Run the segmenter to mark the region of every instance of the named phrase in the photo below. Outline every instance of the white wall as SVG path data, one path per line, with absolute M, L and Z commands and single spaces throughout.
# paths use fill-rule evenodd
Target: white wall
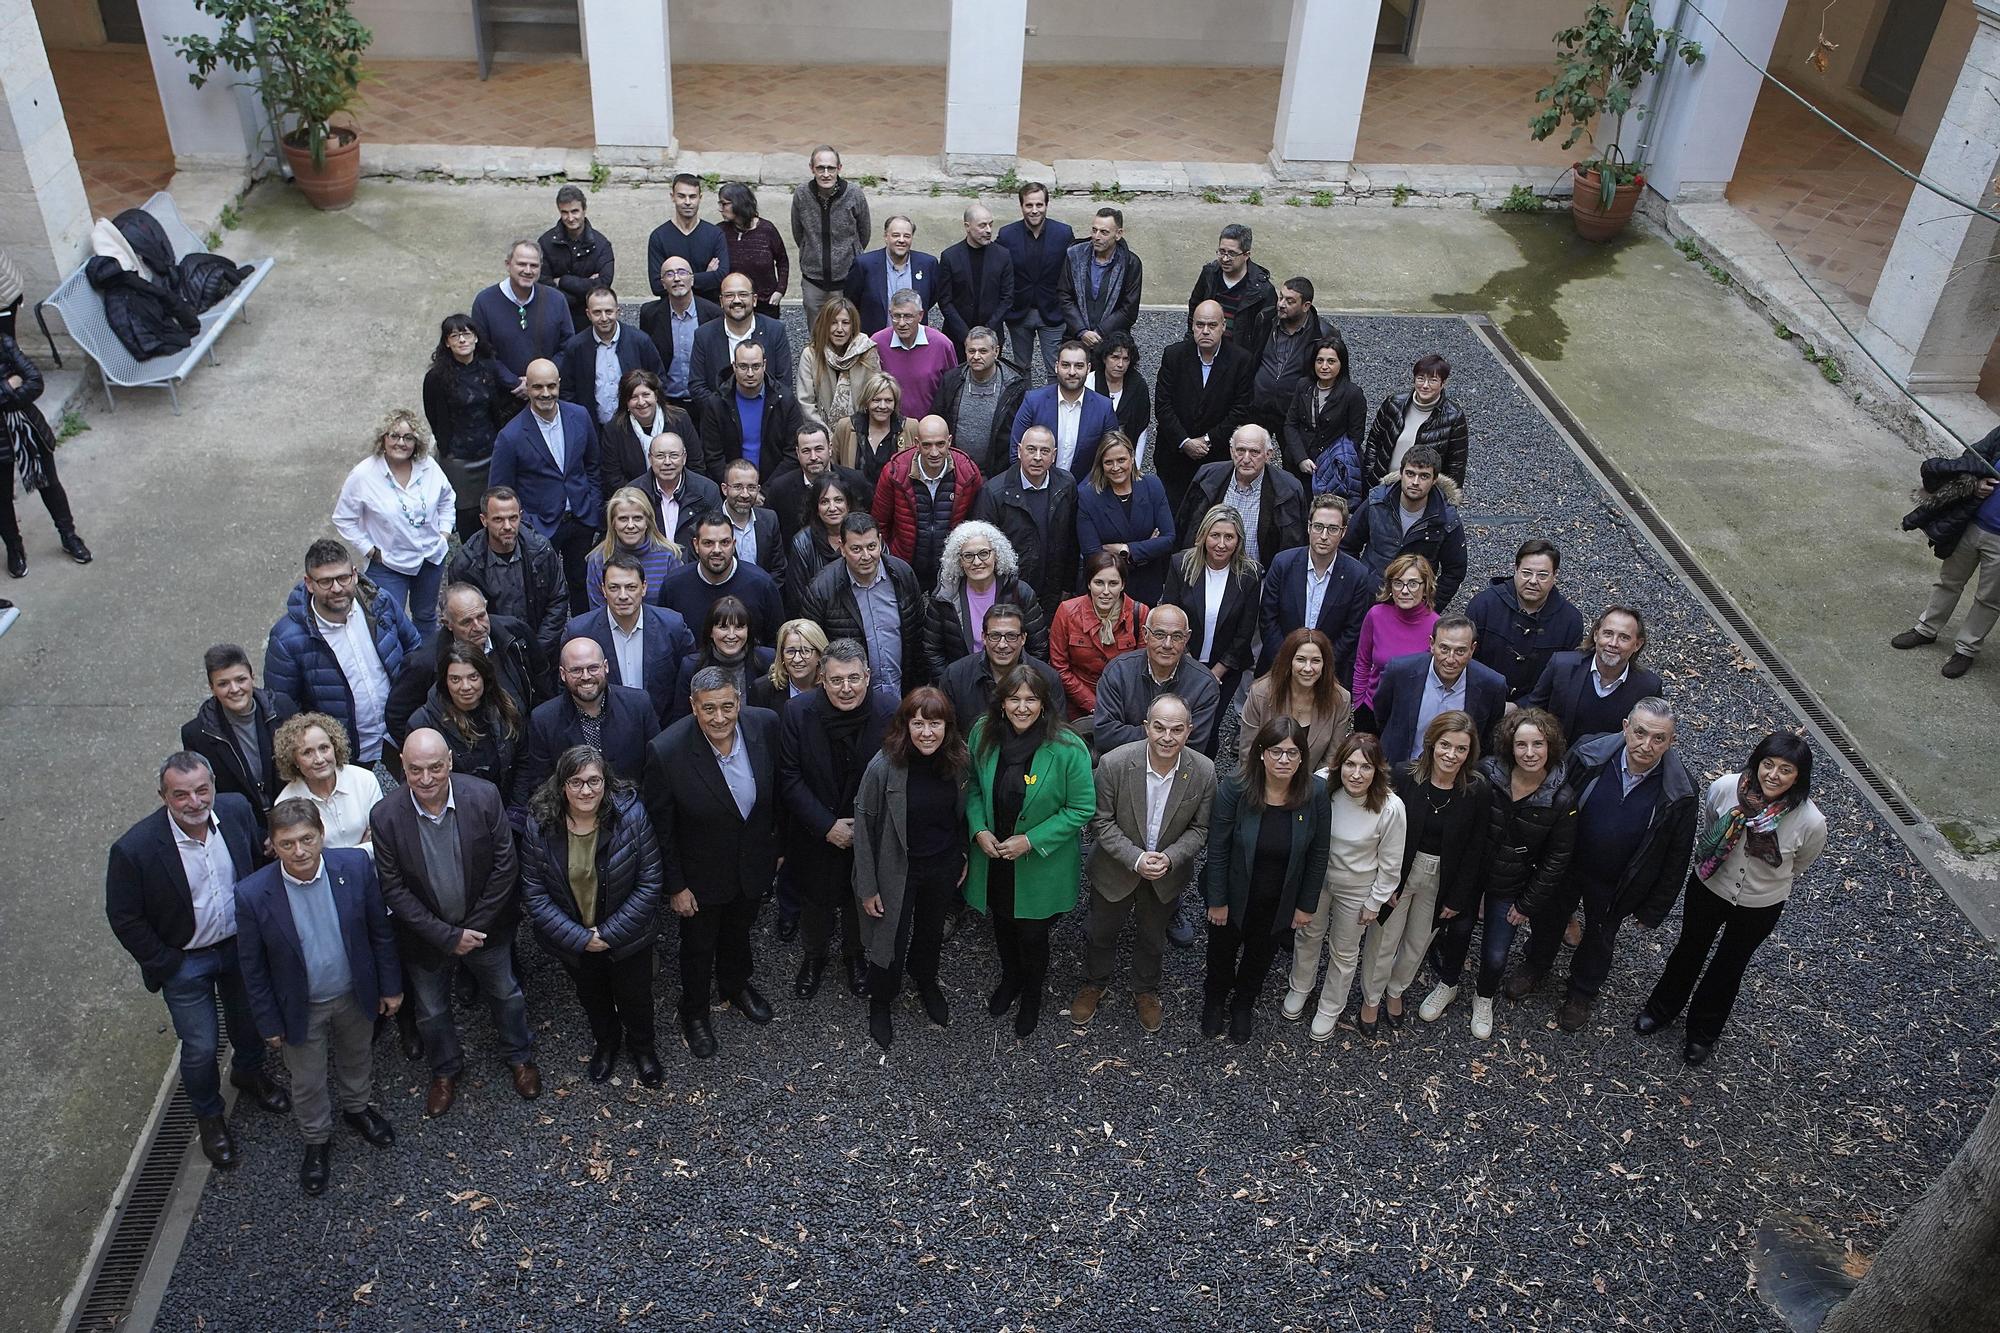
M 1551 65 L 1555 57 L 1554 33 L 1581 20 L 1590 0 L 1423 0 L 1419 5 L 1409 60 L 1418 65 Z M 1670 12 L 1671 0 L 1656 0 L 1655 13 Z

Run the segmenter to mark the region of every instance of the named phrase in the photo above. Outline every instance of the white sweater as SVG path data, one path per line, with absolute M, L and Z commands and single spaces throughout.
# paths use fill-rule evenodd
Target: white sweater
M 1401 878 L 1407 821 L 1403 802 L 1391 791 L 1380 811 L 1372 812 L 1349 795 L 1336 780 L 1333 799 L 1326 886 L 1353 889 L 1370 886 L 1369 904 L 1379 909 L 1396 890 Z
M 1782 816 L 1774 832 L 1782 860 L 1777 867 L 1747 854 L 1747 838 L 1740 840 L 1705 883 L 1707 889 L 1725 901 L 1744 908 L 1764 908 L 1787 900 L 1798 877 L 1805 873 L 1826 847 L 1828 828 L 1823 814 L 1810 798 Z M 1737 805 L 1740 772 L 1723 775 L 1708 786 L 1699 822 L 1703 833 Z

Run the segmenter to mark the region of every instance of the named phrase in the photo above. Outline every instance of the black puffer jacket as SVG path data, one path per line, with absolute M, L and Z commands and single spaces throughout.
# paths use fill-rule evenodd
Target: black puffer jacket
M 1954 458 L 1928 458 L 1920 466 L 1921 491 L 1914 496 L 1918 506 L 1901 520 L 1904 531 L 1921 529 L 1939 560 L 1949 558 L 1982 502 L 1977 483 L 1994 477 L 2000 454 L 2000 427 Z
M 520 722 L 512 735 L 506 734 L 505 725 L 496 707 L 489 703 L 481 708 L 478 724 L 481 730 L 478 741 L 468 740 L 457 724 L 444 687 L 440 685 L 431 691 L 428 700 L 409 717 L 409 729 L 431 728 L 443 736 L 452 756 L 454 772 L 478 777 L 493 784 L 505 796 L 512 791 L 519 750 L 525 734 L 525 718 Z
M 931 596 L 924 628 L 924 654 L 931 681 L 939 681 L 951 664 L 974 651 L 967 600 L 962 587 L 957 594 L 948 598 L 935 593 Z M 1029 655 L 1046 660 L 1048 655 L 1047 620 L 1034 588 L 1017 577 L 996 584 L 994 605 L 1010 603 L 1021 607 L 1025 620 L 1023 629 L 1027 637 L 1023 648 Z
M 99 255 L 86 262 L 86 280 L 103 300 L 107 323 L 120 342 L 135 359 L 142 361 L 189 348 L 200 331 L 200 320 L 194 308 L 168 288 L 123 268 L 115 258 Z
M 192 252 L 175 260 L 172 245 L 158 220 L 141 208 L 129 208 L 111 220 L 139 260 L 158 276 L 160 282 L 200 313 L 222 301 L 255 270 L 217 254 Z
M 1517 900 L 1524 915 L 1544 911 L 1563 884 L 1574 845 L 1577 804 L 1574 791 L 1565 782 L 1561 772 L 1551 772 L 1537 790 L 1518 803 L 1510 800 L 1511 773 L 1495 755 L 1482 758 L 1478 769 L 1494 791 L 1485 894 L 1488 901 Z
M 1465 485 L 1469 450 L 1469 424 L 1453 395 L 1446 391 L 1420 428 L 1412 447 L 1428 446 L 1436 450 L 1442 459 L 1444 474 L 1460 486 Z M 1360 459 L 1363 478 L 1377 478 L 1388 472 L 1397 441 L 1401 436 L 1412 399 L 1412 391 L 1406 390 L 1383 401 L 1375 417 Z
M 662 862 L 651 823 L 637 793 L 629 791 L 606 797 L 611 807 L 599 828 L 596 851 L 597 891 L 596 929 L 615 961 L 651 947 L 657 934 L 662 897 Z M 559 956 L 582 957 L 592 929 L 582 924 L 568 875 L 568 841 L 565 821 L 559 817 L 550 827 L 531 820 L 520 842 L 522 906 L 543 946 Z

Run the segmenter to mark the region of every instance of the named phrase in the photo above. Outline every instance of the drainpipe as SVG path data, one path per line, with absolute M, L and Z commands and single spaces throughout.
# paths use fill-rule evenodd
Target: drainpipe
M 1669 104 L 1668 96 L 1673 78 L 1682 63 L 1676 54 L 1671 52 L 1657 79 L 1653 89 L 1652 103 L 1643 122 L 1642 137 L 1635 160 L 1644 166 L 1651 145 L 1654 128 L 1660 121 Z M 1686 13 L 1686 0 L 1676 0 L 1675 15 L 1669 27 L 1679 35 L 1682 30 L 1682 23 Z

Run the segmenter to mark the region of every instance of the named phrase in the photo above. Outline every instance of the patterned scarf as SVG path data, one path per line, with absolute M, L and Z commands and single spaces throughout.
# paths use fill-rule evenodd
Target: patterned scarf
M 1782 855 L 1774 832 L 1787 808 L 1783 799 L 1763 803 L 1762 791 L 1756 786 L 1754 774 L 1746 772 L 1739 777 L 1737 805 L 1716 821 L 1696 849 L 1697 875 L 1706 883 L 1730 856 L 1739 841 L 1747 839 L 1746 852 L 1775 867 L 1782 865 Z

